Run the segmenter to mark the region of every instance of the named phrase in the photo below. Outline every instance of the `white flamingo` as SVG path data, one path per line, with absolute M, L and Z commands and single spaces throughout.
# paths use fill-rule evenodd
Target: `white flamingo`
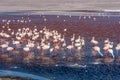
M 74 41 L 77 42 L 77 43 L 81 41 L 80 36 L 77 37 L 79 38 Z
M 94 46 L 93 49 L 94 50 L 98 52 L 102 57 L 103 55 L 100 50 L 100 47 L 96 46 Z
M 108 51 L 113 57 L 114 59 L 115 57 L 113 51 L 113 49 L 108 49 Z
M 119 42 L 115 48 L 117 52 L 118 55 L 118 51 L 120 50 L 120 44 Z
M 43 57 L 46 53 L 45 54 L 46 50 L 48 50 L 50 47 L 50 43 L 46 43 L 48 44 L 43 44 L 42 48 L 43 52 L 42 50 L 42 55 Z
M 112 49 L 113 47 L 113 42 L 109 42 L 105 44 L 104 45 L 103 50 L 106 51 L 108 51 L 108 49 Z
M 37 49 L 40 50 L 41 48 L 42 47 L 38 44 L 40 43 L 37 44 Z
M 54 48 L 50 48 L 50 52 L 51 54 L 54 50 Z
M 74 42 L 75 38 L 75 34 L 74 33 L 71 39 L 71 42 Z
M 22 49 L 26 52 L 30 51 L 30 48 L 27 46 L 26 46 Z
M 67 43 L 66 45 L 66 41 L 64 41 L 62 45 L 62 47 L 66 47 Z
M 74 44 L 73 46 L 74 43 L 72 41 L 72 44 L 67 46 L 67 49 L 70 50 L 70 53 L 73 48 L 74 50 Z
M 105 41 L 104 39 L 104 44 L 108 44 L 110 41 L 108 37 Z
M 7 51 L 13 51 L 14 49 L 14 48 L 9 46 L 8 48 L 7 46 Z
M 8 46 L 6 50 L 10 52 L 9 53 L 13 51 L 14 49 L 14 48 L 9 46 L 9 48 Z
M 110 43 L 110 48 L 113 48 L 113 44 L 115 43 L 111 42 Z
M 95 41 L 95 37 L 92 37 L 91 43 L 95 45 L 97 45 L 99 43 L 96 39 Z
M 81 40 L 81 45 L 84 46 L 85 46 L 85 41 L 83 36 Z
M 4 53 L 4 49 L 7 48 L 9 43 L 7 42 L 5 43 L 1 45 L 0 45 L 2 49 L 3 54 Z

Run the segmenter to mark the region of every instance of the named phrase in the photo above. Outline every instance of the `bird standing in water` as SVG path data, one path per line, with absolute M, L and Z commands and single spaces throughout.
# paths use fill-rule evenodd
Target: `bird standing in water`
M 95 47 L 94 45 L 93 50 L 97 52 L 102 56 L 103 56 L 103 55 L 100 50 L 100 47 L 96 46 Z
M 91 43 L 94 45 L 98 45 L 99 42 L 96 40 L 95 41 L 95 37 L 92 37 Z

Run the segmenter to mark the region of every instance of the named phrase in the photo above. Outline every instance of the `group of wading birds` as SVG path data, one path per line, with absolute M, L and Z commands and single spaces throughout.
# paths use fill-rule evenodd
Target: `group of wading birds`
M 30 29 L 29 27 L 21 28 L 14 30 L 9 27 L 2 26 L 2 28 L 0 34 L 0 46 L 1 50 L 0 55 L 0 59 L 4 60 L 2 61 L 7 61 L 9 62 L 13 61 L 17 61 L 17 58 L 19 61 L 23 60 L 23 62 L 28 62 L 41 59 L 44 62 L 48 62 L 46 61 L 52 62 L 61 60 L 65 59 L 70 62 L 71 62 L 74 60 L 81 60 L 82 54 L 83 49 L 84 51 L 85 41 L 84 37 L 78 36 L 77 37 L 74 33 L 69 39 L 66 39 L 65 35 L 55 30 L 50 30 L 45 27 L 44 28 L 40 30 L 35 26 L 34 29 Z M 104 53 L 105 54 L 101 53 L 101 48 L 98 46 L 99 42 L 94 38 L 96 37 L 92 37 L 91 41 L 90 41 L 93 46 L 92 47 L 92 54 L 95 58 L 95 56 L 99 56 L 103 57 L 107 54 L 110 55 L 110 56 L 113 60 L 115 57 L 113 50 L 113 42 L 109 40 L 109 38 L 108 37 L 105 41 L 104 39 L 104 44 L 103 51 L 104 49 Z M 120 49 L 120 44 L 119 42 L 115 48 L 118 53 Z M 67 29 L 64 29 L 64 33 L 67 32 Z M 21 56 L 21 60 L 20 58 Z

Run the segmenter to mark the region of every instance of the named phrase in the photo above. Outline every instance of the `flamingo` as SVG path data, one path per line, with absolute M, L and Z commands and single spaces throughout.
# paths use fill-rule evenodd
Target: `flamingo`
M 27 52 L 30 51 L 30 48 L 27 46 L 22 49 Z
M 75 42 L 75 47 L 80 47 L 81 46 L 81 42 L 77 42 L 76 44 Z
M 8 47 L 8 43 L 7 43 L 0 45 L 2 47 L 2 51 L 4 54 L 4 49 Z
M 94 50 L 98 52 L 102 57 L 103 55 L 100 51 L 100 47 L 96 46 L 94 46 L 93 49 Z
M 71 39 L 71 42 L 74 42 L 75 38 L 75 34 L 74 33 Z
M 108 51 L 108 49 L 112 49 L 113 47 L 113 42 L 109 42 L 105 44 L 104 45 L 103 50 L 106 51 Z
M 42 50 L 42 54 L 44 57 L 46 50 L 48 50 L 50 47 L 50 43 L 46 43 L 48 44 L 43 44 L 42 48 L 43 52 Z
M 113 44 L 115 43 L 111 42 L 110 41 L 110 46 L 108 47 L 113 48 Z
M 54 48 L 50 48 L 50 52 L 51 54 L 54 50 Z
M 24 48 L 22 49 L 27 52 L 31 50 L 29 49 L 33 47 L 33 45 L 32 47 L 29 40 L 28 42 Z
M 95 45 L 97 45 L 99 43 L 96 39 L 95 41 L 95 37 L 92 37 L 91 43 Z
M 48 21 L 46 20 L 48 19 L 44 18 L 44 22 Z
M 66 41 L 64 41 L 62 45 L 62 47 L 66 47 L 67 43 L 66 45 Z
M 64 31 L 65 32 L 68 30 L 65 28 Z
M 4 18 L 2 21 L 3 23 L 7 21 L 5 20 Z
M 88 16 L 89 19 L 91 19 L 91 16 Z
M 77 49 L 78 51 L 81 50 L 81 46 L 78 46 Z
M 73 42 L 72 41 L 72 45 L 68 45 L 67 47 L 68 51 L 69 49 L 71 53 L 71 51 L 74 47 Z
M 85 46 L 85 41 L 83 36 L 81 40 L 81 45 L 84 46 Z
M 57 15 L 57 19 L 58 18 L 61 16 Z
M 14 35 L 16 33 L 13 31 L 12 30 L 11 35 Z
M 63 38 L 60 39 L 61 42 L 64 42 L 65 40 L 65 36 L 63 34 Z
M 96 18 L 94 16 L 93 20 L 96 21 Z
M 29 39 L 27 46 L 30 46 L 28 47 L 33 48 L 35 46 L 34 41 L 30 41 Z
M 38 44 L 40 43 L 37 44 L 37 49 L 40 50 L 41 48 L 42 47 Z
M 81 41 L 80 37 L 79 35 L 78 39 L 75 40 L 76 43 L 77 41 L 77 43 Z
M 115 57 L 113 51 L 113 49 L 108 49 L 108 51 L 113 57 L 114 59 Z
M 118 55 L 118 51 L 120 50 L 120 44 L 119 42 L 115 48 L 117 52 Z
M 11 28 L 8 28 L 8 31 L 11 31 Z
M 13 38 L 12 44 L 15 45 L 16 45 L 17 48 L 20 48 L 20 41 L 16 40 L 16 42 Z
M 104 39 L 104 44 L 108 44 L 110 42 L 108 37 L 105 41 Z
M 9 46 L 8 48 L 7 46 L 7 51 L 11 52 L 12 50 L 13 52 L 14 48 Z
M 20 41 L 16 40 L 16 41 L 13 39 L 12 43 L 16 45 L 20 44 Z
M 107 51 L 109 49 L 109 45 L 105 45 L 103 48 L 104 51 Z
M 56 52 L 57 51 L 61 48 L 60 47 L 57 43 L 54 47 Z
M 12 47 L 7 47 L 7 51 L 11 51 L 15 48 Z

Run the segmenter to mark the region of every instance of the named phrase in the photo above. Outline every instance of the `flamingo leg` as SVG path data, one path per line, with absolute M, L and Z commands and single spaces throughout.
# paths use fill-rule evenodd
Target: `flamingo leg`
M 119 56 L 119 51 L 117 49 L 116 54 L 117 52 L 117 56 Z
M 114 57 L 115 57 L 113 53 L 111 53 L 114 59 Z
M 98 53 L 102 56 L 104 55 L 99 51 Z

